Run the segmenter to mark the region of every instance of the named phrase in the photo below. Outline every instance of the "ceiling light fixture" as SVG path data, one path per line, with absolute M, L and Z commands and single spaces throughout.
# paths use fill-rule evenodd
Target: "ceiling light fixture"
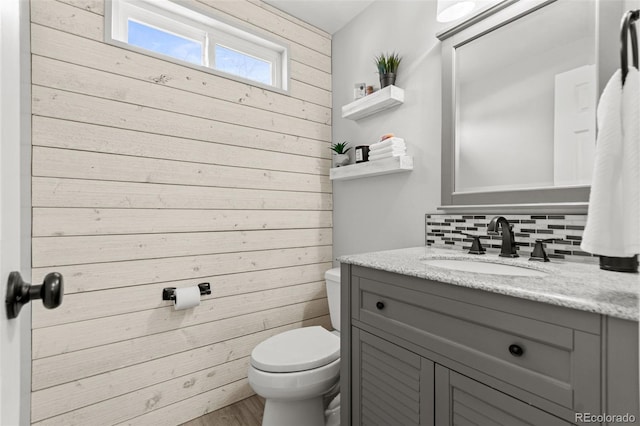
M 475 1 L 471 0 L 438 0 L 437 5 L 437 22 L 450 22 L 463 17 L 471 12 L 475 7 Z

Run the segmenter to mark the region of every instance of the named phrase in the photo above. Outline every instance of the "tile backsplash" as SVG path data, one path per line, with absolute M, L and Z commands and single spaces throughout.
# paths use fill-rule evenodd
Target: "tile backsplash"
M 512 225 L 520 257 L 528 257 L 533 249 L 535 240 L 540 239 L 557 238 L 553 243 L 545 243 L 545 249 L 550 259 L 563 259 L 569 261 L 574 261 L 592 263 L 598 263 L 598 257 L 581 250 L 580 245 L 586 222 L 586 215 L 527 215 L 516 214 L 504 216 Z M 471 245 L 472 239 L 460 233 L 463 232 L 480 236 L 483 247 L 490 253 L 499 253 L 502 239 L 500 235 L 487 235 L 487 225 L 495 215 L 445 214 L 426 214 L 425 222 L 426 238 L 426 245 L 468 251 Z

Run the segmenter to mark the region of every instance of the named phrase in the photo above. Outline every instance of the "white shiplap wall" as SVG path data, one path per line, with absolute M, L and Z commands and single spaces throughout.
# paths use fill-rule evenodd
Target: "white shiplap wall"
M 272 334 L 305 325 L 329 325 L 323 273 L 332 266 L 332 196 L 329 178 L 331 121 L 331 36 L 256 0 L 194 0 L 213 14 L 289 44 L 291 59 L 290 93 L 285 95 L 103 43 L 104 0 L 31 0 L 33 149 L 33 281 L 38 283 L 47 272 L 55 270 L 65 274 L 65 296 L 61 308 L 49 311 L 35 303 L 33 311 L 32 423 L 37 425 L 178 424 L 228 405 L 253 394 L 245 378 L 251 348 Z M 175 311 L 161 299 L 162 288 L 188 286 L 209 281 L 213 290 L 195 310 Z

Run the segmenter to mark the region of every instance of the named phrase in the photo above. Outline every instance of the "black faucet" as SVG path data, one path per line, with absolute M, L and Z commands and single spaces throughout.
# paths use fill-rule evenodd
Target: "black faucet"
M 498 235 L 498 226 L 500 226 L 502 233 L 502 244 L 500 257 L 508 257 L 512 258 L 519 257 L 517 253 L 517 248 L 512 229 L 512 225 L 510 225 L 507 219 L 501 216 L 496 216 L 489 222 L 487 229 L 487 233 L 491 235 Z

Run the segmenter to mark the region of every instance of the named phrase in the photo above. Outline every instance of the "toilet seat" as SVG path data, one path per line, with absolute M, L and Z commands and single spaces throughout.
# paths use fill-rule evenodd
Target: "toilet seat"
M 251 355 L 251 364 L 254 368 L 266 372 L 281 373 L 303 371 L 318 368 L 329 364 L 340 358 L 340 338 L 320 326 L 313 326 L 292 330 L 270 337 L 256 346 Z

